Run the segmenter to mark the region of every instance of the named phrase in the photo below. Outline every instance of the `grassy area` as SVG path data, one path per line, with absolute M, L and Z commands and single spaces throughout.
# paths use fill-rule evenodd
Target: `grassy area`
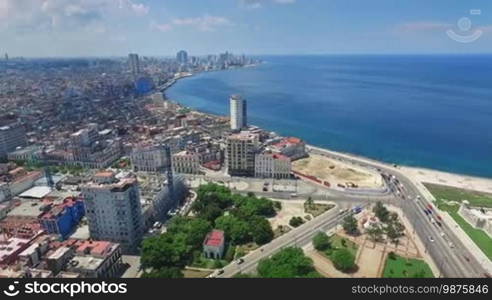
M 440 185 L 425 183 L 425 187 L 432 193 L 437 200 L 451 201 L 462 202 L 464 199 L 470 202 L 471 206 L 488 207 L 492 208 L 492 194 L 469 190 Z
M 440 210 L 448 212 L 449 214 L 459 225 L 474 242 L 485 254 L 488 258 L 492 260 L 492 239 L 483 230 L 475 228 L 459 215 L 458 211 L 459 209 L 459 204 L 453 204 L 451 201 L 461 202 L 463 200 L 468 200 L 472 206 L 492 207 L 492 195 L 489 194 L 441 186 L 437 185 L 425 184 L 425 185 L 437 200 L 437 205 Z
M 341 249 L 345 248 L 355 256 L 357 255 L 358 248 L 357 244 L 349 240 L 338 235 L 334 235 L 330 237 L 331 247 L 331 249 L 327 250 L 327 255 L 330 256 L 333 251 L 334 250 Z
M 191 265 L 191 266 L 196 268 L 211 269 L 219 269 L 228 264 L 228 261 L 224 260 L 216 260 L 205 258 L 202 254 L 195 257 Z
M 315 217 L 316 217 L 331 209 L 335 207 L 335 205 L 331 204 L 312 204 L 308 205 L 306 204 L 304 205 L 305 213 L 313 215 Z
M 213 272 L 200 271 L 192 270 L 191 270 L 183 270 L 184 278 L 205 278 Z
M 411 278 L 415 277 L 432 278 L 434 277 L 432 272 L 430 268 L 425 261 L 416 259 L 409 259 L 396 255 L 393 259 L 389 257 L 387 258 L 383 274 L 383 278 Z

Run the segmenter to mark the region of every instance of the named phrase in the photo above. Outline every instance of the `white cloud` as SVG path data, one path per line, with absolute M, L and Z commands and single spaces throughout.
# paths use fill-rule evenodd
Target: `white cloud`
M 0 0 L 0 28 L 7 28 L 24 31 L 55 30 L 65 30 L 84 29 L 85 26 L 92 26 L 97 23 L 100 28 L 103 27 L 98 23 L 104 23 L 108 17 L 117 16 L 121 17 L 138 16 L 143 16 L 149 13 L 149 7 L 141 3 L 134 2 L 130 0 Z
M 246 7 L 251 9 L 255 9 L 263 7 L 263 5 L 270 3 L 275 4 L 292 4 L 296 2 L 296 0 L 241 0 L 241 3 Z
M 163 32 L 167 32 L 175 28 L 180 27 L 187 27 L 196 29 L 196 30 L 205 32 L 210 31 L 215 31 L 218 27 L 229 26 L 234 24 L 227 18 L 218 16 L 204 15 L 205 16 L 198 17 L 178 18 L 172 19 L 170 23 L 161 24 L 151 23 L 151 28 Z

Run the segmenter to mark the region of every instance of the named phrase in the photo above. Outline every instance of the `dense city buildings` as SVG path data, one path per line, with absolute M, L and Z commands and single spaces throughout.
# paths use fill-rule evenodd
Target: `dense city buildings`
M 241 132 L 230 136 L 227 139 L 226 157 L 228 174 L 232 176 L 253 176 L 255 172 L 255 156 L 258 150 L 259 144 L 259 135 L 246 131 Z
M 230 118 L 231 130 L 236 131 L 247 128 L 247 101 L 239 95 L 232 95 L 230 98 Z
M 92 181 L 82 187 L 82 193 L 86 207 L 86 212 L 89 223 L 90 237 L 96 240 L 104 240 L 119 243 L 124 253 L 135 253 L 142 239 L 144 229 L 140 199 L 139 189 L 137 179 L 131 176 L 122 175 L 117 177 L 112 171 L 104 171 L 96 173 Z

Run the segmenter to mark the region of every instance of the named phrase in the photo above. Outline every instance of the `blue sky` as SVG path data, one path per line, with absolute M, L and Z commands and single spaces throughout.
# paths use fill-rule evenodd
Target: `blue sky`
M 215 53 L 227 50 L 237 53 L 258 54 L 393 53 L 492 53 L 492 1 L 487 0 L 300 0 L 0 0 L 0 53 L 7 52 L 12 56 L 121 56 L 133 51 L 143 55 L 171 55 L 181 49 L 186 49 L 193 55 Z M 482 34 L 479 39 L 471 43 L 461 43 L 451 39 L 445 34 L 448 29 L 462 35 L 470 35 L 479 30 Z M 457 27 L 457 21 L 465 16 L 472 21 L 471 28 L 465 31 Z M 480 9 L 481 15 L 470 14 L 470 9 Z

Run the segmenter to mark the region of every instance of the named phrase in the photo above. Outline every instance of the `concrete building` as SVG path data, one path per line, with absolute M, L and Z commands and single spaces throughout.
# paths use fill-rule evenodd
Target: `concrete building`
M 39 158 L 41 154 L 41 147 L 37 145 L 31 145 L 8 153 L 7 158 L 10 161 L 31 161 Z
M 266 153 L 261 154 L 257 154 L 255 158 L 255 177 L 262 178 L 287 179 L 290 179 L 291 169 L 291 160 L 286 156 L 280 154 Z
M 135 76 L 139 74 L 140 72 L 140 65 L 139 58 L 138 54 L 132 53 L 130 53 L 128 57 L 128 60 L 129 66 L 133 75 Z
M 231 130 L 238 131 L 242 129 L 247 128 L 247 101 L 239 95 L 232 95 L 230 99 L 230 120 Z
M 243 131 L 242 133 L 230 135 L 227 139 L 226 155 L 227 169 L 230 176 L 254 176 L 255 170 L 255 156 L 259 143 L 259 137 L 257 134 L 253 134 L 247 131 Z
M 22 147 L 26 146 L 27 142 L 26 136 L 24 128 L 20 123 L 16 122 L 12 122 L 5 125 L 0 126 L 0 158 L 6 158 L 8 153 L 15 151 L 17 147 Z
M 212 232 L 208 233 L 203 243 L 203 252 L 205 257 L 211 259 L 220 259 L 223 257 L 225 245 L 225 235 L 223 231 L 219 230 L 213 230 Z
M 180 174 L 200 174 L 200 158 L 198 154 L 186 151 L 182 151 L 177 153 L 172 156 L 172 162 L 173 172 Z
M 165 168 L 169 167 L 170 154 L 165 146 L 150 146 L 146 147 L 139 147 L 134 149 L 130 156 L 131 163 L 134 171 L 153 172 L 160 172 Z
M 89 224 L 89 230 L 91 238 L 95 240 L 105 240 L 121 244 L 123 253 L 135 253 L 141 241 L 144 230 L 138 183 L 136 178 L 129 176 L 121 178 L 117 178 L 114 173 L 107 171 L 96 173 L 92 182 L 82 186 L 82 194 L 85 202 L 86 210 L 86 214 Z
M 67 268 L 67 272 L 78 273 L 83 277 L 86 278 L 116 278 L 122 270 L 122 253 L 120 247 L 117 243 L 113 243 L 105 241 L 86 241 L 76 249 L 74 257 L 69 262 Z

